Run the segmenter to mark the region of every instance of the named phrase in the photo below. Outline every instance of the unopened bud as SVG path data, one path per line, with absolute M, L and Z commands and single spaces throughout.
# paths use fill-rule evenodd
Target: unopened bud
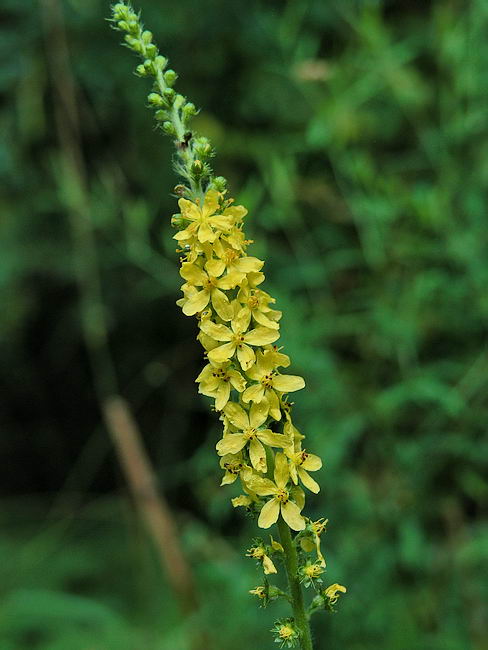
M 166 84 L 171 87 L 174 84 L 178 77 L 177 73 L 174 70 L 170 69 L 166 70 L 163 76 Z
M 196 176 L 200 175 L 202 172 L 204 167 L 201 161 L 197 159 L 198 160 L 194 160 L 191 166 L 191 172 Z
M 152 59 L 156 56 L 157 52 L 157 48 L 154 44 L 150 43 L 145 46 L 145 52 L 148 57 Z
M 159 70 L 163 70 L 167 64 L 168 63 L 168 59 L 161 55 L 159 55 L 154 58 L 154 64 Z
M 147 30 L 143 32 L 141 36 L 143 42 L 147 45 L 150 43 L 151 43 L 153 35 L 152 34 L 150 31 Z
M 166 121 L 162 123 L 162 128 L 165 133 L 172 136 L 176 135 L 176 131 L 174 126 L 170 121 Z
M 163 97 L 157 93 L 153 92 L 149 94 L 147 98 L 150 105 L 155 106 L 163 106 L 165 102 L 164 101 Z
M 175 97 L 176 94 L 174 90 L 170 88 L 166 88 L 164 91 L 164 96 L 171 105 L 174 101 Z

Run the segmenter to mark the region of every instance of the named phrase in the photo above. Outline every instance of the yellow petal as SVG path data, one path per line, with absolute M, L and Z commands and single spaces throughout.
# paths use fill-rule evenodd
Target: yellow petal
M 234 474 L 230 472 L 226 472 L 223 477 L 221 481 L 220 486 L 229 485 L 229 484 L 233 484 L 237 478 L 237 474 Z
M 251 312 L 246 308 L 241 308 L 235 317 L 232 321 L 231 325 L 233 332 L 238 333 L 245 332 L 249 326 L 250 321 L 251 317 Z
M 246 477 L 245 475 L 244 477 L 249 488 L 249 490 L 260 496 L 266 496 L 277 493 L 277 488 L 275 484 L 269 479 L 261 477 L 254 473 Z
M 205 268 L 209 275 L 218 278 L 224 272 L 225 268 L 225 264 L 223 260 L 219 259 L 210 259 L 205 263 Z
M 298 486 L 294 486 L 291 490 L 291 492 L 292 496 L 300 511 L 304 508 L 305 502 L 305 494 L 302 488 Z
M 194 264 L 188 263 L 183 263 L 180 269 L 180 275 L 192 285 L 197 286 L 202 286 L 208 278 L 207 274 L 200 268 Z
M 244 378 L 237 370 L 231 370 L 227 373 L 233 388 L 239 392 L 243 392 L 246 386 L 246 382 Z
M 249 506 L 252 502 L 252 499 L 248 496 L 244 495 L 241 495 L 230 500 L 234 508 L 235 507 L 243 506 L 245 507 Z
M 217 395 L 215 401 L 215 410 L 220 411 L 224 408 L 228 401 L 230 396 L 230 382 L 220 381 L 217 391 Z
M 265 575 L 274 574 L 278 573 L 277 572 L 276 568 L 270 557 L 266 555 L 264 555 L 262 559 L 263 566 L 263 570 Z
M 268 528 L 276 522 L 278 518 L 280 510 L 280 504 L 274 497 L 264 505 L 261 511 L 258 521 L 258 526 L 262 528 Z
M 202 222 L 198 230 L 198 239 L 201 243 L 208 242 L 212 242 L 216 239 L 216 235 L 208 224 L 209 223 Z
M 266 453 L 263 446 L 259 440 L 255 438 L 252 438 L 249 447 L 249 453 L 251 462 L 254 468 L 258 471 L 262 473 L 266 473 L 267 469 L 266 457 Z
M 288 462 L 285 455 L 281 452 L 278 452 L 275 457 L 275 462 L 274 477 L 276 485 L 280 488 L 284 488 L 288 482 L 289 476 Z
M 203 290 L 194 294 L 187 300 L 183 306 L 182 310 L 185 315 L 190 316 L 202 311 L 208 304 L 210 300 L 210 294 L 208 290 Z
M 320 487 L 318 483 L 304 470 L 300 466 L 297 471 L 300 479 L 305 486 L 314 493 L 318 493 L 320 491 Z
M 208 319 L 200 322 L 200 329 L 206 334 L 212 338 L 218 341 L 230 341 L 232 338 L 232 333 L 230 329 L 224 325 L 220 324 L 218 325 Z
M 213 362 L 217 363 L 221 363 L 230 359 L 233 355 L 235 351 L 235 344 L 231 342 L 215 348 L 208 352 L 208 358 Z
M 256 271 L 260 271 L 264 263 L 264 262 L 254 257 L 243 257 L 238 259 L 234 266 L 235 266 L 236 270 L 245 274 Z
M 239 429 L 243 430 L 249 427 L 249 419 L 248 415 L 240 405 L 234 402 L 229 402 L 224 411 L 225 414 L 231 423 Z
M 258 437 L 263 443 L 268 445 L 268 446 L 284 448 L 288 441 L 286 437 L 282 434 L 275 433 L 268 429 L 257 432 Z
M 245 341 L 251 345 L 259 346 L 264 345 L 275 342 L 279 337 L 279 332 L 275 330 L 262 327 L 258 327 L 246 333 L 244 337 Z
M 258 428 L 264 423 L 267 418 L 262 409 L 260 409 L 258 405 L 254 404 L 250 407 L 249 418 L 250 426 L 254 428 Z
M 320 457 L 316 455 L 312 454 L 307 454 L 306 460 L 302 463 L 301 467 L 308 471 L 315 471 L 319 470 L 322 466 L 322 461 Z
M 234 272 L 230 272 L 220 278 L 216 285 L 222 289 L 227 290 L 234 289 L 241 281 L 243 276 L 239 273 Z
M 271 320 L 262 312 L 258 310 L 254 310 L 252 313 L 254 320 L 266 328 L 278 330 L 279 328 L 279 324 Z
M 281 413 L 279 400 L 274 390 L 265 390 L 265 396 L 269 403 L 269 413 L 275 420 L 279 421 L 281 418 Z
M 218 454 L 222 456 L 228 454 L 233 454 L 237 453 L 242 450 L 245 445 L 247 441 L 243 434 L 228 434 L 217 443 L 216 448 Z
M 241 366 L 243 370 L 247 369 L 254 363 L 255 357 L 254 351 L 248 346 L 242 343 L 237 349 L 237 357 Z
M 218 208 L 219 204 L 219 192 L 213 189 L 209 189 L 206 193 L 203 206 L 201 210 L 202 216 L 207 217 L 213 215 Z
M 262 401 L 264 394 L 264 387 L 260 384 L 254 384 L 256 385 L 249 386 L 243 393 L 242 397 L 243 401 L 247 403 L 250 401 L 258 402 L 258 403 Z
M 302 377 L 293 375 L 278 375 L 275 377 L 273 377 L 273 387 L 281 392 L 292 392 L 304 388 L 305 383 Z
M 213 289 L 211 293 L 211 301 L 214 308 L 216 312 L 222 320 L 227 321 L 231 320 L 233 314 L 233 310 L 231 305 L 227 297 L 223 292 L 218 289 Z
M 211 225 L 214 228 L 221 231 L 229 231 L 232 227 L 232 221 L 228 218 L 224 216 L 220 215 L 214 215 L 207 220 Z
M 283 518 L 288 525 L 292 530 L 299 531 L 305 529 L 305 519 L 301 516 L 300 511 L 297 505 L 290 501 L 281 504 L 281 513 Z
M 201 212 L 197 205 L 187 199 L 180 198 L 178 202 L 179 207 L 181 212 L 184 217 L 194 220 L 201 218 Z

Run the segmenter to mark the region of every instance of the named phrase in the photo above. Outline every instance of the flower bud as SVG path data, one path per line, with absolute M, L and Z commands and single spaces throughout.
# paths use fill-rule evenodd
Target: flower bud
M 129 30 L 128 23 L 124 20 L 120 20 L 117 24 L 118 28 L 124 31 L 128 31 Z
M 142 64 L 141 64 L 136 67 L 136 74 L 139 76 L 143 77 L 148 75 L 148 71 L 144 65 Z
M 157 110 L 155 114 L 155 119 L 158 121 L 163 121 L 167 120 L 168 116 L 168 114 L 166 110 Z
M 167 66 L 168 60 L 167 58 L 161 55 L 159 55 L 154 58 L 154 65 L 155 65 L 157 69 L 162 70 Z
M 151 32 L 147 30 L 143 32 L 141 36 L 143 42 L 147 45 L 152 42 L 152 38 L 153 36 Z
M 174 70 L 170 69 L 166 70 L 163 76 L 164 80 L 167 85 L 171 87 L 174 84 L 178 77 L 177 73 Z
M 175 97 L 176 94 L 174 90 L 170 88 L 166 88 L 163 93 L 167 101 L 171 104 L 173 104 Z
M 155 106 L 163 106 L 165 103 L 163 97 L 157 93 L 153 92 L 149 94 L 147 98 L 150 105 Z
M 197 176 L 201 175 L 202 171 L 203 171 L 204 167 L 201 161 L 197 159 L 198 160 L 194 160 L 191 166 L 191 172 L 196 176 Z
M 157 52 L 157 47 L 153 44 L 151 43 L 145 46 L 145 51 L 146 55 L 150 58 L 154 58 L 156 56 Z
M 176 135 L 176 131 L 174 126 L 171 121 L 167 121 L 163 122 L 162 127 L 163 131 L 168 135 L 174 136 Z
M 222 193 L 226 190 L 227 180 L 222 176 L 218 176 L 213 179 L 212 185 L 217 191 Z
M 181 214 L 174 214 L 171 219 L 171 224 L 173 227 L 180 228 L 184 227 L 185 223 L 185 221 Z
M 194 104 L 190 102 L 189 102 L 184 105 L 182 110 L 184 119 L 186 120 L 191 117 L 197 114 L 197 110 Z

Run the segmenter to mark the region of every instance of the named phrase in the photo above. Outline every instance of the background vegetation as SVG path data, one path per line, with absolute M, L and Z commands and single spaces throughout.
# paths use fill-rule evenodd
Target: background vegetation
M 311 500 L 316 515 L 330 517 L 330 528 L 324 541 L 329 580 L 349 586 L 338 614 L 315 620 L 317 650 L 484 650 L 488 649 L 487 402 L 488 232 L 486 210 L 488 183 L 488 4 L 482 0 L 397 3 L 384 1 L 262 0 L 140 0 L 145 20 L 181 77 L 178 88 L 203 109 L 195 126 L 218 147 L 217 171 L 229 178 L 238 201 L 247 204 L 254 254 L 267 260 L 268 286 L 284 312 L 282 333 L 296 373 L 304 375 L 309 388 L 296 396 L 297 417 L 315 450 L 325 458 L 321 494 Z M 63 48 L 63 27 L 55 1 L 3 0 L 0 12 L 0 175 L 1 179 L 0 352 L 2 487 L 0 551 L 0 650 L 186 650 L 200 643 L 212 650 L 272 647 L 269 629 L 280 607 L 259 611 L 246 591 L 257 585 L 258 573 L 244 554 L 256 527 L 228 504 L 232 492 L 218 488 L 220 473 L 213 450 L 219 427 L 193 382 L 202 362 L 193 321 L 175 307 L 180 283 L 169 221 L 176 204 L 170 192 L 176 181 L 170 166 L 171 144 L 153 131 L 144 81 L 130 75 L 136 62 L 104 21 L 109 7 L 97 0 L 67 0 L 62 2 L 70 59 Z M 200 606 L 190 614 L 182 612 L 129 494 L 102 418 L 98 397 L 106 385 L 116 385 L 133 410 L 180 534 L 179 543 L 192 567 Z

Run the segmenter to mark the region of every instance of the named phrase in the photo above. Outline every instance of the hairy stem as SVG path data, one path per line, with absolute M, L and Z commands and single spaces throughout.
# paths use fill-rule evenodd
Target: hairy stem
M 295 625 L 300 629 L 300 642 L 302 650 L 313 650 L 313 647 L 309 622 L 304 605 L 302 590 L 298 577 L 298 559 L 296 550 L 291 535 L 290 529 L 281 516 L 277 523 L 281 542 L 284 550 L 285 560 L 285 564 L 292 601 L 292 605 Z

